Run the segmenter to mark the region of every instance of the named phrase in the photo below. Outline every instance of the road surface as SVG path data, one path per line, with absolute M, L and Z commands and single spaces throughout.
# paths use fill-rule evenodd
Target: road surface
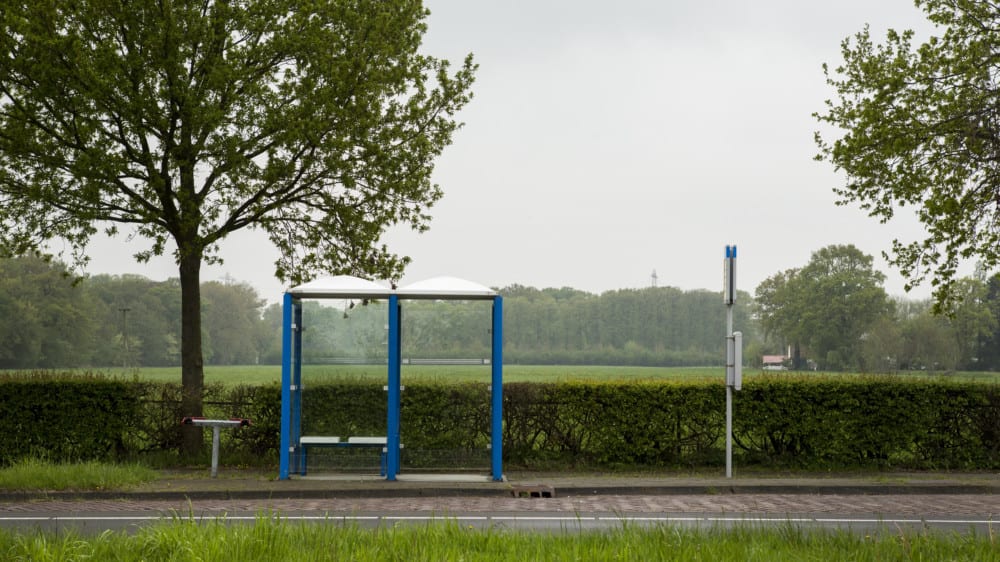
M 286 520 L 330 524 L 350 524 L 365 527 L 417 524 L 447 520 L 472 527 L 548 531 L 574 531 L 618 528 L 625 524 L 652 525 L 665 524 L 708 527 L 740 525 L 769 526 L 793 524 L 813 528 L 836 528 L 867 532 L 881 528 L 930 529 L 961 532 L 996 533 L 1000 517 L 1000 497 L 988 494 L 824 495 L 786 494 L 703 494 L 695 495 L 605 495 L 516 498 L 507 496 L 307 499 L 162 501 L 111 500 L 45 501 L 0 503 L 0 527 L 20 530 L 43 529 L 51 532 L 71 528 L 87 534 L 107 530 L 129 530 L 172 518 L 191 518 L 201 521 L 221 518 L 233 523 L 251 523 L 262 517 L 280 517 Z

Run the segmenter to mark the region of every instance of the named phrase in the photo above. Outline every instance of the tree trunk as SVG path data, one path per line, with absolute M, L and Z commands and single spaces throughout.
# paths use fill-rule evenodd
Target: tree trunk
M 203 416 L 204 365 L 203 360 L 201 325 L 200 271 L 201 261 L 201 253 L 182 249 L 179 268 L 181 289 L 181 331 L 182 395 L 182 414 L 186 416 Z M 203 448 L 202 428 L 193 426 L 183 426 L 181 449 L 182 456 L 198 456 Z

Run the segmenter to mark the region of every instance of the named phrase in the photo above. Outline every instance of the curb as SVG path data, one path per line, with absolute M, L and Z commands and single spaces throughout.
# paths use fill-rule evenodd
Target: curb
M 312 499 L 376 499 L 432 497 L 518 497 L 511 486 L 495 487 L 362 487 L 325 489 L 156 491 L 150 492 L 104 491 L 0 492 L 0 502 L 13 503 L 40 501 L 89 501 L 112 500 L 141 501 L 194 501 Z M 790 495 L 1000 495 L 1000 485 L 915 484 L 899 485 L 833 485 L 813 484 L 791 485 L 727 485 L 601 486 L 570 485 L 566 486 L 545 486 L 552 490 L 551 497 L 605 495 L 628 496 L 699 495 L 759 495 L 763 494 Z
M 719 495 L 723 494 L 756 495 L 766 494 L 785 495 L 984 495 L 992 495 L 1000 493 L 1000 486 L 984 485 L 955 485 L 951 484 L 905 485 L 833 485 L 813 484 L 791 485 L 770 484 L 758 485 L 707 485 L 679 486 L 660 487 L 654 486 L 572 486 L 556 487 L 559 494 L 580 495 Z

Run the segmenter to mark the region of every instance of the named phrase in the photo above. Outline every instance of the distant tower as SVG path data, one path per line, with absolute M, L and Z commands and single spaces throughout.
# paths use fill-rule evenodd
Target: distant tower
M 651 285 L 652 289 L 657 287 L 658 278 L 655 268 L 652 272 L 651 277 Z

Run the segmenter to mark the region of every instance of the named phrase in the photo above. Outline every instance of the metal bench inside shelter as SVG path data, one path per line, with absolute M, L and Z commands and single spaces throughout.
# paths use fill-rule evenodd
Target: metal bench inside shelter
M 301 436 L 299 442 L 301 449 L 301 475 L 305 475 L 307 471 L 308 449 L 312 447 L 345 448 L 380 448 L 380 476 L 385 476 L 387 467 L 387 438 L 383 436 L 353 436 L 344 441 L 338 436 Z

